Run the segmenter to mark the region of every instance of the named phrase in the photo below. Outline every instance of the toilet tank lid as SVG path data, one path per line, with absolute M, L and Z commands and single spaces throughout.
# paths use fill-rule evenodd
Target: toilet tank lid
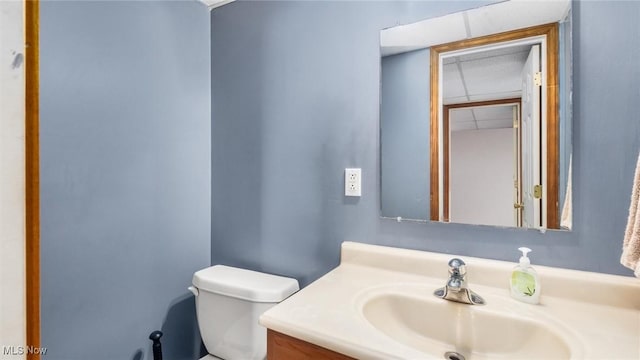
M 222 265 L 216 265 L 198 271 L 194 274 L 192 282 L 198 289 L 245 300 L 257 302 L 280 302 L 300 289 L 296 279 L 290 278 Z

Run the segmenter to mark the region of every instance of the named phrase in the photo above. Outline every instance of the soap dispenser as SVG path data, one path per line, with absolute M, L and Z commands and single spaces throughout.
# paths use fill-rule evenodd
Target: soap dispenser
M 537 273 L 534 268 L 530 264 L 530 260 L 527 255 L 532 250 L 523 246 L 517 249 L 523 253 L 519 260 L 519 264 L 513 269 L 510 282 L 511 288 L 511 295 L 513 298 L 526 303 L 533 304 L 538 304 L 540 295 L 540 285 Z

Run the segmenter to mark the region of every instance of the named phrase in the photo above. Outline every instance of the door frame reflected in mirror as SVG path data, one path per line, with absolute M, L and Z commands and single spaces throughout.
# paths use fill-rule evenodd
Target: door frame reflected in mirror
M 450 182 L 451 178 L 451 130 L 452 132 L 450 111 L 458 109 L 474 109 L 486 107 L 507 106 L 517 107 L 517 115 L 518 125 L 514 126 L 517 133 L 516 139 L 514 143 L 517 149 L 514 154 L 514 158 L 519 158 L 521 153 L 520 132 L 519 124 L 521 107 L 521 98 L 507 98 L 505 99 L 478 101 L 443 105 L 443 134 L 446 134 L 442 137 L 443 147 L 443 194 L 447 194 L 443 198 L 443 222 L 451 222 L 451 216 Z M 516 212 L 513 227 L 522 227 L 522 208 L 515 205 L 521 203 L 521 171 L 519 161 L 514 164 L 514 171 L 517 173 L 515 178 L 517 190 L 514 198 L 514 211 Z
M 546 70 L 545 83 L 546 107 L 544 111 L 546 126 L 546 167 L 542 170 L 546 173 L 543 188 L 545 203 L 543 221 L 541 228 L 560 229 L 558 201 L 559 150 L 559 23 L 551 23 L 497 34 L 463 40 L 430 47 L 430 197 L 430 220 L 435 221 L 445 221 L 441 187 L 444 187 L 442 167 L 445 163 L 442 158 L 444 154 L 441 131 L 443 127 L 440 77 L 442 56 L 448 52 L 456 51 L 537 37 L 545 37 L 547 46 L 546 55 Z

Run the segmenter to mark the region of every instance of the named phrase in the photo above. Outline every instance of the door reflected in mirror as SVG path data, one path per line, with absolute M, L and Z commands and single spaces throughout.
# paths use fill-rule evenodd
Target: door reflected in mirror
M 569 229 L 571 220 L 569 171 L 571 148 L 571 45 L 570 4 L 566 1 L 557 1 L 551 6 L 553 14 L 538 15 L 543 22 L 553 17 L 553 22 L 444 43 L 426 43 L 420 48 L 415 40 L 400 40 L 399 27 L 411 38 L 411 24 L 384 30 L 381 35 L 381 211 L 383 217 L 543 229 Z M 467 34 L 476 17 L 486 18 L 488 14 L 503 14 L 507 5 L 512 14 L 516 5 L 522 16 L 530 12 L 527 3 L 507 2 L 446 16 L 461 16 L 467 23 Z M 425 31 L 427 20 L 412 28 Z M 395 41 L 402 45 L 394 45 L 386 31 L 392 31 Z M 436 20 L 442 27 L 443 17 Z
M 521 182 L 520 119 L 521 98 L 508 99 L 445 105 L 443 115 L 444 135 L 444 195 L 444 221 L 448 222 L 505 226 L 522 226 L 522 217 L 524 207 L 513 205 L 521 203 L 522 186 Z

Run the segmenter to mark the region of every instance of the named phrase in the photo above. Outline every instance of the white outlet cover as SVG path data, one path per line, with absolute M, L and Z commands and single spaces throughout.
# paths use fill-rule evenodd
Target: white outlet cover
M 345 196 L 356 197 L 361 197 L 361 168 L 345 168 Z

